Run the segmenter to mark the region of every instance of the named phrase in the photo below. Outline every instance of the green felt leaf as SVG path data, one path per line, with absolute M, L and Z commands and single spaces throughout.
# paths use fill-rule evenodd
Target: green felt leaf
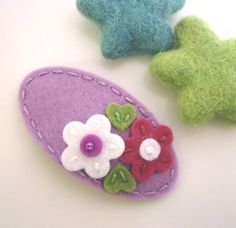
M 125 166 L 120 163 L 118 163 L 110 172 L 106 177 L 104 180 L 103 185 L 105 190 L 109 193 L 118 193 L 119 191 L 132 192 L 136 187 L 136 181 L 130 172 Z
M 106 113 L 107 116 L 111 122 L 113 126 L 114 127 L 122 131 L 130 127 L 130 126 L 135 119 L 136 117 L 136 109 L 133 105 L 128 103 L 123 105 L 121 105 L 114 103 L 112 103 L 107 106 Z

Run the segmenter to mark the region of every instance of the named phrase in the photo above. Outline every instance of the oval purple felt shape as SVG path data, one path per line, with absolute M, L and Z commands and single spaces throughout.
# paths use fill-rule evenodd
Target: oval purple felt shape
M 158 123 L 154 116 L 140 102 L 127 92 L 113 83 L 93 74 L 81 70 L 64 67 L 50 67 L 37 70 L 29 74 L 23 82 L 20 89 L 20 106 L 27 126 L 31 133 L 47 154 L 57 163 L 62 166 L 59 158 L 63 151 L 67 146 L 63 140 L 62 136 L 62 132 L 66 124 L 72 121 L 80 121 L 85 123 L 89 117 L 95 114 L 101 114 L 105 115 L 106 106 L 110 103 L 117 103 L 121 104 L 130 103 L 136 107 L 137 111 L 137 118 L 147 118 L 155 127 Z M 133 193 L 120 192 L 119 195 L 124 195 L 133 198 L 139 198 L 144 199 L 158 197 L 170 190 L 176 180 L 177 174 L 177 165 L 176 158 L 172 149 L 174 160 L 173 164 L 169 171 L 162 173 L 157 173 L 148 180 L 139 184 Z M 86 181 L 103 190 L 102 180 L 95 180 L 87 176 L 83 171 L 70 173 L 77 177 Z M 129 130 L 122 132 L 112 128 L 112 132 L 117 134 L 126 139 L 129 135 Z M 117 163 L 118 159 L 111 162 L 112 167 Z

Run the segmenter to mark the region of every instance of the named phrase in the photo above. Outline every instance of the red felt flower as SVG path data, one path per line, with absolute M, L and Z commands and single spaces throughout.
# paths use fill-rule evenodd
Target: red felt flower
M 169 169 L 173 161 L 172 154 L 170 146 L 173 140 L 173 134 L 170 128 L 166 126 L 162 125 L 158 125 L 157 127 L 153 127 L 149 121 L 145 119 L 137 119 L 133 124 L 131 128 L 131 137 L 125 141 L 125 151 L 122 156 L 121 159 L 123 162 L 131 165 L 131 171 L 136 180 L 140 182 L 144 181 L 148 179 L 156 172 L 163 172 Z

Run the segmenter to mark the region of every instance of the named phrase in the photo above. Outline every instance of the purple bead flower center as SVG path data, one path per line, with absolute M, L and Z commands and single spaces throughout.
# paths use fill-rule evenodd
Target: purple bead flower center
M 101 153 L 102 147 L 102 141 L 98 136 L 90 134 L 91 135 L 87 135 L 81 140 L 80 145 L 80 149 L 83 154 L 88 157 L 94 157 Z

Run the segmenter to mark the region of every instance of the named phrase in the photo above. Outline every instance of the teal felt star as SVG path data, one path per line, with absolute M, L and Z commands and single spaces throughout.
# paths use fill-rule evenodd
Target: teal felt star
M 85 16 L 92 20 L 100 26 L 103 33 L 101 49 L 104 57 L 111 59 L 119 58 L 128 54 L 129 53 L 138 53 L 155 54 L 161 51 L 165 51 L 171 47 L 173 42 L 173 35 L 172 30 L 166 21 L 170 14 L 171 14 L 183 7 L 185 0 L 77 0 L 77 7 Z
M 195 17 L 186 17 L 179 22 L 176 27 L 176 39 L 177 49 L 165 53 L 161 53 L 153 58 L 151 65 L 151 70 L 154 76 L 164 83 L 174 86 L 177 90 L 179 97 L 179 101 L 180 113 L 184 121 L 188 123 L 200 124 L 208 121 L 214 117 L 236 123 L 236 40 L 220 40 L 208 27 L 203 21 Z

